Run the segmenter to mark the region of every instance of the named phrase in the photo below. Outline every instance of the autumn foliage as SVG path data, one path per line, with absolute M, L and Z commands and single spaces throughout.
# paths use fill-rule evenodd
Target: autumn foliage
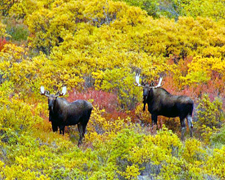
M 44 0 L 30 1 L 32 0 L 14 1 L 3 0 L 0 5 L 0 87 L 0 179 L 144 179 L 224 179 L 225 145 L 225 117 L 224 113 L 225 107 L 225 40 L 224 1 L 207 0 L 181 1 L 174 0 L 170 1 L 146 0 L 137 1 L 129 0 L 118 1 L 106 0 L 56 0 L 50 1 Z M 135 71 L 141 71 L 141 81 L 158 83 L 159 76 L 163 76 L 162 86 L 170 93 L 176 95 L 186 95 L 192 98 L 195 104 L 193 114 L 194 138 L 190 138 L 187 133 L 184 141 L 180 141 L 180 123 L 178 118 L 171 118 L 159 117 L 158 128 L 152 128 L 151 116 L 147 110 L 143 113 L 142 96 L 142 88 L 135 85 Z M 48 110 L 47 99 L 40 95 L 39 89 L 42 85 L 53 94 L 66 85 L 69 93 L 64 97 L 71 102 L 81 98 L 89 101 L 94 105 L 83 144 L 77 148 L 78 135 L 77 126 L 67 127 L 65 136 L 52 132 L 51 125 L 48 119 Z

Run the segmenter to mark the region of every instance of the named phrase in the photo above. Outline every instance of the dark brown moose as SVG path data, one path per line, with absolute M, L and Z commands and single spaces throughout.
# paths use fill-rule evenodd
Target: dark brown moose
M 192 115 L 194 103 L 193 103 L 192 99 L 186 96 L 180 96 L 172 95 L 163 88 L 161 88 L 161 85 L 162 79 L 161 77 L 157 86 L 151 86 L 148 84 L 143 85 L 139 84 L 139 79 L 140 75 L 136 73 L 136 81 L 137 85 L 143 87 L 143 102 L 144 104 L 143 111 L 145 111 L 145 106 L 147 102 L 148 106 L 148 110 L 151 114 L 152 118 L 152 125 L 157 125 L 157 117 L 160 115 L 167 117 L 178 117 L 180 118 L 181 128 L 181 137 L 182 141 L 184 138 L 184 134 L 186 130 L 185 119 L 186 117 L 190 132 L 190 135 L 192 138 L 193 132 Z
M 83 100 L 77 100 L 71 103 L 66 100 L 67 99 L 57 97 L 62 96 L 66 94 L 66 87 L 63 87 L 62 92 L 58 92 L 54 95 L 55 94 L 50 94 L 49 91 L 45 91 L 43 86 L 41 86 L 41 95 L 44 95 L 48 97 L 49 120 L 50 121 L 52 122 L 52 126 L 53 132 L 54 132 L 58 131 L 58 127 L 60 130 L 60 134 L 64 134 L 64 132 L 65 126 L 74 125 L 78 125 L 79 136 L 80 136 L 78 143 L 78 147 L 82 142 L 82 139 L 84 136 L 86 129 L 87 124 L 89 120 L 93 107 L 91 103 L 87 101 Z

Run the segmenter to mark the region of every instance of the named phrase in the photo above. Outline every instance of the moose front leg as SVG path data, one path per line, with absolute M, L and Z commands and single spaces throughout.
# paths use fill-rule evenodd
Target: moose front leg
M 143 104 L 143 111 L 145 111 L 146 103 L 145 99 L 143 102 L 144 106 Z
M 58 130 L 58 125 L 52 121 L 52 128 L 53 132 L 57 132 Z
M 145 111 L 146 104 L 147 102 L 146 103 L 147 97 L 145 94 L 143 97 L 143 111 Z
M 157 125 L 157 115 L 156 114 L 152 114 L 152 126 Z

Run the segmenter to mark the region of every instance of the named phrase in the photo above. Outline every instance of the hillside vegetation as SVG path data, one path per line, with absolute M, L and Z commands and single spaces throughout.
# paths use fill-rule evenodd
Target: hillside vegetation
M 104 0 L 2 0 L 0 4 L 0 142 L 0 179 L 97 179 L 225 179 L 225 111 L 225 1 L 205 0 L 174 0 L 170 1 L 146 0 L 137 1 L 131 0 L 118 1 Z M 142 81 L 158 83 L 159 76 L 163 76 L 163 87 L 172 94 L 181 95 L 186 95 L 192 98 L 195 104 L 193 116 L 194 124 L 194 137 L 190 138 L 187 132 L 184 142 L 180 138 L 180 119 L 159 117 L 158 129 L 151 128 L 151 115 L 146 111 L 142 112 L 142 88 L 134 85 L 136 71 L 141 71 Z M 48 99 L 40 94 L 41 85 L 54 94 L 64 86 L 67 86 L 69 93 L 64 97 L 71 102 L 78 99 L 84 99 L 90 101 L 94 106 L 83 144 L 79 148 L 77 144 L 79 136 L 76 126 L 67 127 L 64 136 L 52 132 L 51 125 L 48 119 Z

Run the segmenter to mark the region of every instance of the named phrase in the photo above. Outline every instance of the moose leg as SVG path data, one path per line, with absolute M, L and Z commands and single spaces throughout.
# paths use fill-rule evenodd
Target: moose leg
M 82 142 L 83 137 L 84 139 L 85 130 L 86 132 L 86 127 L 90 117 L 92 109 L 89 110 L 85 112 L 83 117 L 81 118 L 79 124 L 78 122 L 78 127 L 80 138 L 78 142 L 78 147 Z
M 146 104 L 147 102 L 146 103 L 147 95 L 143 95 L 143 105 L 144 103 L 143 107 L 143 111 L 145 111 Z
M 60 125 L 60 134 L 63 134 L 64 135 L 65 126 L 64 125 Z
M 193 129 L 192 116 L 191 115 L 187 115 L 187 121 L 189 128 L 190 133 L 190 137 L 193 137 Z
M 84 135 L 86 131 L 86 128 L 87 124 L 84 124 L 82 125 L 83 129 L 82 137 L 84 138 Z
M 152 132 L 150 133 L 155 134 L 156 134 L 157 124 L 157 115 L 156 114 L 152 114 Z
M 57 132 L 58 130 L 58 125 L 52 122 L 52 128 L 53 132 Z
M 143 107 L 143 111 L 145 111 L 145 109 L 146 103 L 144 99 L 143 103 L 144 103 Z
M 82 142 L 83 134 L 84 134 L 83 131 L 83 127 L 79 122 L 78 124 L 79 138 L 78 145 L 79 147 Z
M 186 131 L 185 118 L 180 118 L 181 128 L 181 138 L 182 142 L 184 139 L 184 135 Z
M 156 125 L 157 127 L 157 115 L 156 114 L 152 114 L 152 126 Z

